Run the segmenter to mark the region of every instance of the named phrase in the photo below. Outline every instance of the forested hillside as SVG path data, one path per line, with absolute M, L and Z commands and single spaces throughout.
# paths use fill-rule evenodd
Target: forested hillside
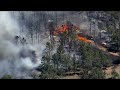
M 28 78 L 35 79 L 116 79 L 120 78 L 120 65 L 119 67 L 120 59 L 120 12 L 118 11 L 12 11 L 10 12 L 1 12 L 0 18 L 3 18 L 0 22 L 0 29 L 3 31 L 0 31 L 0 37 L 2 42 L 0 42 L 0 65 L 1 63 L 0 69 L 0 73 L 5 72 L 0 75 L 2 79 L 19 79 L 17 78 L 24 79 Z M 2 48 L 14 48 L 9 51 L 5 49 L 4 51 Z M 4 18 L 8 16 L 8 19 Z M 6 36 L 4 35 L 9 34 Z

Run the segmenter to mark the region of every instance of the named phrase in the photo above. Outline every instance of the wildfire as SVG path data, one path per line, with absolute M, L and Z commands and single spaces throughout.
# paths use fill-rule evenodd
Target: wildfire
M 54 35 L 57 35 L 61 33 L 68 32 L 69 25 L 68 27 L 68 25 L 60 25 L 62 26 L 58 26 L 54 32 Z M 86 38 L 78 35 L 77 34 L 76 39 L 79 40 L 83 41 L 87 43 L 91 43 L 91 40 L 89 40 Z M 79 28 L 73 25 L 72 26 L 72 30 L 78 30 Z
M 70 26 L 66 25 L 60 25 L 62 26 L 58 26 L 54 32 L 55 35 L 57 35 L 61 33 L 67 32 L 68 31 L 68 27 Z M 78 27 L 77 27 L 73 25 L 72 26 L 72 30 L 78 30 Z
M 80 40 L 90 44 L 92 43 L 92 41 L 87 39 L 88 38 L 82 37 L 77 35 L 76 39 L 77 37 L 77 40 Z

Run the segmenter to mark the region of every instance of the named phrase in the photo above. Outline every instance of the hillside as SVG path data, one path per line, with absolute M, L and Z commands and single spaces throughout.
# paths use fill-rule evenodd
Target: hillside
M 13 11 L 9 12 L 5 11 L 0 13 L 0 30 L 1 28 L 0 35 L 0 78 L 31 79 L 106 79 L 110 78 L 115 79 L 119 78 L 120 74 L 120 69 L 119 67 L 120 61 L 120 12 L 118 11 L 37 11 Z

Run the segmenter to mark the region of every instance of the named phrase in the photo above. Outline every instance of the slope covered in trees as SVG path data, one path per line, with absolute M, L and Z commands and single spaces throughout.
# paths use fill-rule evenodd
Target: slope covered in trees
M 29 43 L 33 45 L 37 45 L 36 44 L 40 47 L 40 42 L 41 44 L 43 40 L 47 43 L 43 46 L 45 46 L 44 53 L 42 53 L 41 60 L 41 64 L 37 68 L 38 72 L 42 72 L 38 75 L 33 75 L 34 80 L 35 79 L 59 79 L 63 78 L 67 76 L 72 76 L 77 75 L 79 79 L 106 79 L 108 74 L 106 70 L 104 70 L 116 64 L 114 62 L 120 63 L 120 56 L 119 56 L 113 60 L 108 52 L 110 51 L 114 51 L 119 54 L 120 48 L 120 12 L 118 11 L 57 11 L 28 11 L 30 12 L 24 11 L 16 11 L 18 12 L 13 11 L 11 13 L 16 21 L 17 18 L 20 28 L 20 36 L 26 37 L 27 43 Z M 107 41 L 108 46 L 103 48 L 107 48 L 107 51 L 103 51 L 97 48 L 97 44 L 98 44 L 102 43 L 100 41 Z M 101 39 L 99 35 L 102 30 L 106 31 L 108 34 L 108 38 L 110 39 L 105 40 L 105 38 Z M 111 73 L 111 77 L 108 77 L 114 79 L 119 78 L 119 75 L 114 69 Z M 67 25 L 67 30 L 59 32 L 55 30 L 59 28 L 57 27 L 64 28 L 64 25 Z M 12 79 L 12 76 L 6 75 L 1 79 L 9 78 Z M 76 35 L 82 37 L 82 39 L 77 39 Z M 77 26 L 77 30 L 74 30 L 73 26 Z M 92 41 L 88 44 L 86 40 Z M 54 32 L 58 32 L 55 35 Z

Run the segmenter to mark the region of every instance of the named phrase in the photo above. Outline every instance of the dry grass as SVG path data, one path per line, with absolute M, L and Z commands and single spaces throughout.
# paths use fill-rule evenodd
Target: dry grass
M 115 70 L 120 76 L 120 65 L 116 65 L 118 66 L 112 66 L 107 68 L 107 70 L 102 70 L 105 71 L 106 75 L 106 78 L 110 78 L 111 76 L 112 71 Z
M 80 79 L 80 76 L 76 75 L 71 75 L 73 76 L 67 76 L 60 78 L 63 79 Z

